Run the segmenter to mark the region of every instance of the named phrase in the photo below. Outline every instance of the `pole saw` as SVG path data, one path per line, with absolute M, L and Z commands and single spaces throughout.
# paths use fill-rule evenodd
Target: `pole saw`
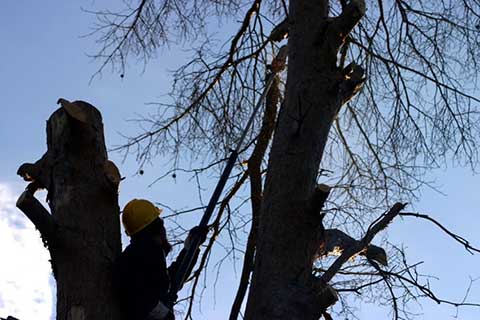
M 287 45 L 281 47 L 277 55 L 273 60 L 270 66 L 270 71 L 266 78 L 266 85 L 256 105 L 253 110 L 251 115 L 234 150 L 232 150 L 225 167 L 210 199 L 198 227 L 204 229 L 208 227 L 208 223 L 212 215 L 232 170 L 238 157 L 242 145 L 257 113 L 264 101 L 272 85 L 277 74 L 284 69 L 287 56 Z M 191 239 L 191 243 L 186 252 L 179 266 L 178 270 L 175 274 L 171 282 L 169 293 L 170 301 L 168 301 L 168 307 L 172 308 L 177 298 L 178 291 L 182 288 L 187 276 L 188 270 L 190 270 L 192 262 L 196 252 L 202 243 L 201 236 L 195 236 Z

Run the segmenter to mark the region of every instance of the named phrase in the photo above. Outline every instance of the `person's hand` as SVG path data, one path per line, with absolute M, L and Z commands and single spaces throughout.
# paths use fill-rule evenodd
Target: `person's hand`
M 185 242 L 185 247 L 189 247 L 192 243 L 193 239 L 196 238 L 198 239 L 199 243 L 203 243 L 206 239 L 209 230 L 208 227 L 203 227 L 197 226 L 193 228 L 192 228 L 189 233 Z

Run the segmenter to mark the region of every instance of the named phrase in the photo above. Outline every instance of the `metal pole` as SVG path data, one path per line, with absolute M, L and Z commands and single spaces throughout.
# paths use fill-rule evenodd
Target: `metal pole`
M 207 227 L 209 221 L 228 179 L 236 161 L 241 147 L 252 124 L 254 119 L 274 81 L 275 73 L 273 72 L 268 74 L 265 88 L 252 113 L 244 129 L 235 149 L 232 151 L 218 183 L 210 199 L 204 214 L 200 222 L 199 227 Z M 187 273 L 191 266 L 195 253 L 201 244 L 201 239 L 197 237 L 192 239 L 191 240 L 191 244 L 187 250 L 174 277 L 170 287 L 169 296 L 172 301 L 168 301 L 169 307 L 172 307 L 177 297 L 177 293 L 182 287 Z

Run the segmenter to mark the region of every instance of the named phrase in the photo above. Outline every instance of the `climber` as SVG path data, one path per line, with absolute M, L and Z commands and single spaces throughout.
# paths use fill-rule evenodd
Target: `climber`
M 173 311 L 165 306 L 171 304 L 173 298 L 168 296 L 170 280 L 174 275 L 193 237 L 199 237 L 204 242 L 209 229 L 196 227 L 191 230 L 177 259 L 167 268 L 166 258 L 172 247 L 168 241 L 163 221 L 160 217 L 162 210 L 158 208 L 148 200 L 135 199 L 127 203 L 123 211 L 122 219 L 127 235 L 131 236 L 131 241 L 114 264 L 114 284 L 119 294 L 120 304 L 127 316 L 126 320 L 158 320 L 162 319 L 169 320 L 174 319 Z M 195 255 L 198 256 L 198 249 Z

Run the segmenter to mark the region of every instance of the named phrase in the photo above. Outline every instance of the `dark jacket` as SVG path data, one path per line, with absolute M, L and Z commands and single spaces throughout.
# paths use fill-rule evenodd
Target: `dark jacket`
M 168 293 L 170 280 L 166 265 L 165 254 L 162 247 L 150 238 L 141 238 L 130 243 L 114 265 L 114 278 L 121 305 L 124 309 L 127 315 L 127 320 L 145 320 L 149 313 L 157 304 L 160 300 L 164 301 Z
M 145 320 L 153 308 L 157 305 L 159 301 L 168 302 L 167 297 L 170 286 L 170 281 L 174 276 L 186 252 L 184 248 L 174 262 L 167 268 L 165 255 L 172 249 L 166 238 L 165 231 L 162 220 L 158 219 L 138 235 L 132 238 L 130 243 L 122 253 L 115 263 L 113 268 L 114 284 L 118 293 L 121 305 L 127 316 L 127 320 Z M 194 228 L 190 233 L 198 234 L 204 242 L 206 233 L 205 230 Z M 190 274 L 192 268 L 198 256 L 199 251 L 197 250 L 194 257 L 193 262 L 186 275 Z M 163 241 L 156 241 L 152 235 L 158 234 L 162 234 Z

